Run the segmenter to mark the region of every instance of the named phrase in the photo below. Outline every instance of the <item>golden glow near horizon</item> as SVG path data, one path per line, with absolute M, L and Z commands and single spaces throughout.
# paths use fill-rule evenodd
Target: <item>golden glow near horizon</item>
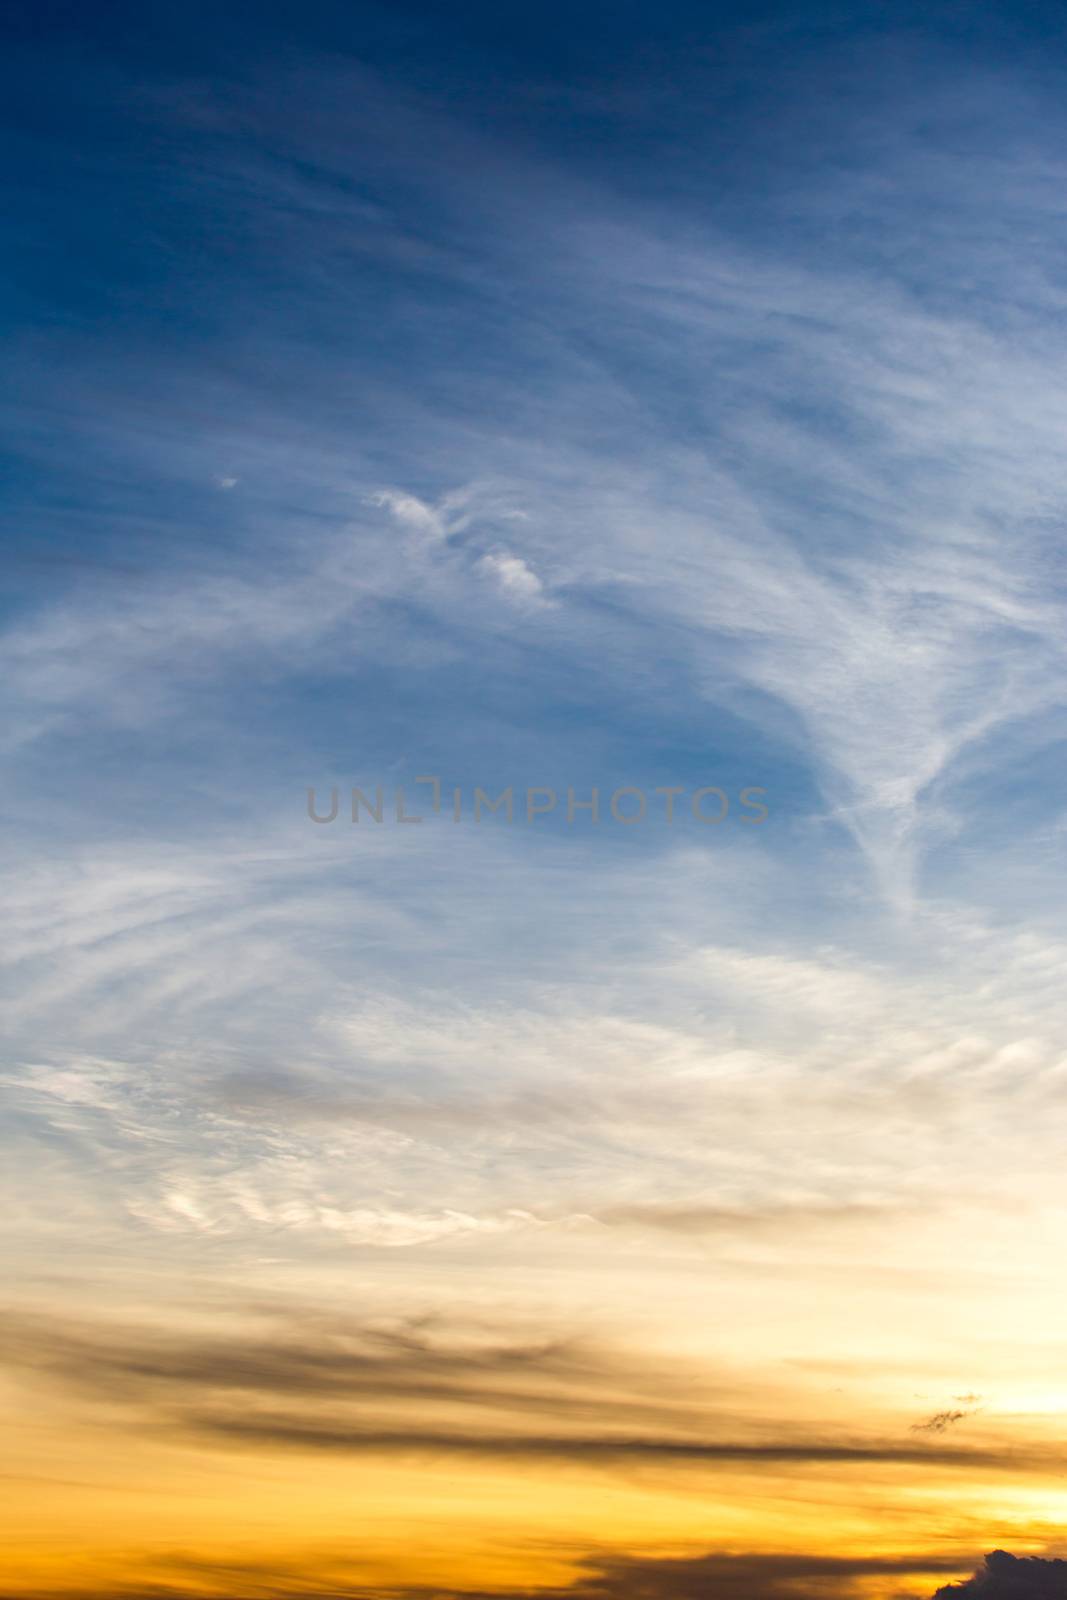
M 863 1564 L 899 1561 L 895 1593 L 927 1594 L 954 1560 L 965 1573 L 980 1542 L 1042 1549 L 1067 1511 L 1054 1328 L 1011 1339 L 1003 1294 L 1017 1287 L 1029 1218 L 1013 1218 L 1021 1253 L 984 1255 L 970 1218 L 940 1222 L 939 1266 L 923 1217 L 777 1220 L 754 1248 L 745 1224 L 714 1238 L 690 1228 L 615 1253 L 602 1228 L 569 1224 L 547 1293 L 543 1228 L 500 1241 L 414 1246 L 402 1280 L 365 1250 L 314 1264 L 277 1234 L 274 1258 L 255 1258 L 221 1234 L 216 1267 L 163 1298 L 151 1251 L 126 1254 L 127 1292 L 111 1306 L 74 1284 L 37 1286 L 4 1321 L 4 1354 L 19 1383 L 9 1391 L 9 1528 L 0 1563 L 5 1591 L 96 1593 L 156 1582 L 202 1597 L 349 1588 L 495 1591 L 578 1586 L 616 1551 L 631 1560 L 772 1559 L 790 1551 L 856 1566 L 845 1587 L 857 1596 L 884 1594 L 886 1578 Z M 520 1267 L 527 1240 L 540 1293 L 524 1291 Z M 894 1264 L 911 1233 L 920 1268 Z M 439 1299 L 441 1274 L 458 1288 L 446 1310 Z
M 319 1029 L 318 1057 L 257 1077 L 215 1052 L 209 1074 L 189 1058 L 89 1056 L 27 1071 L 13 1096 L 27 1127 L 48 1131 L 48 1179 L 12 1193 L 4 1225 L 16 1271 L 2 1322 L 8 1531 L 0 1555 L 0 1585 L 10 1594 L 133 1595 L 139 1585 L 192 1597 L 464 1592 L 685 1590 L 687 1563 L 709 1563 L 711 1593 L 800 1582 L 840 1596 L 926 1595 L 990 1546 L 1047 1551 L 1067 1511 L 1061 1344 L 1063 1290 L 1046 1268 L 1067 1247 L 1067 1214 L 1058 1204 L 1059 1000 L 1029 942 L 1011 961 L 977 935 L 961 955 L 938 917 L 915 916 L 911 932 L 940 958 L 896 973 L 833 950 L 742 965 L 729 947 L 701 951 L 713 986 L 694 992 L 689 965 L 654 952 L 628 967 L 628 995 L 598 977 L 517 1007 L 459 1005 L 435 991 L 332 1012 Z M 1027 1009 L 1030 1071 L 1002 1044 L 1017 1005 Z M 664 897 L 692 870 L 689 860 L 660 866 Z M 393 1088 L 417 1062 L 418 1093 Z M 717 999 L 704 1019 L 691 1006 L 700 991 Z

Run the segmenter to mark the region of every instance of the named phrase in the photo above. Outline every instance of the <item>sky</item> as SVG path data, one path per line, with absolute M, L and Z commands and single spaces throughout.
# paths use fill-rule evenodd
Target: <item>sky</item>
M 4 767 L 2 1366 L 5 1600 L 883 1600 L 1061 1593 L 1067 1516 L 1063 1315 L 1067 757 L 1067 19 L 1051 4 L 466 4 L 59 2 L 12 7 L 3 71 L 4 551 L 0 686 Z

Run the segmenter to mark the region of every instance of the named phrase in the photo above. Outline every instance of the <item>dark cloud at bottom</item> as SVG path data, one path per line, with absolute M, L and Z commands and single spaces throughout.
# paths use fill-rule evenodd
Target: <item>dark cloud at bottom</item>
M 618 1557 L 600 1561 L 566 1591 L 567 1600 L 755 1600 L 844 1600 L 855 1593 L 858 1582 L 883 1575 L 887 1581 L 887 1593 L 896 1593 L 909 1577 L 941 1571 L 958 1571 L 958 1562 L 948 1562 L 944 1556 L 914 1556 L 899 1558 L 851 1558 L 788 1554 L 713 1554 L 689 1559 Z
M 945 1586 L 937 1591 L 936 1600 L 1067 1600 L 1067 1560 L 1035 1557 L 1016 1557 L 1007 1552 L 997 1550 L 986 1556 L 983 1566 L 975 1575 L 964 1582 Z
M 885 1579 L 884 1600 L 927 1594 L 931 1573 L 958 1574 L 960 1562 L 941 1555 L 845 1558 L 784 1553 L 780 1554 L 712 1554 L 687 1558 L 608 1556 L 590 1558 L 570 1585 L 548 1588 L 471 1589 L 446 1585 L 393 1588 L 327 1578 L 318 1580 L 259 1566 L 224 1566 L 187 1559 L 173 1566 L 168 1576 L 75 1592 L 62 1590 L 63 1600 L 205 1600 L 206 1593 L 230 1600 L 849 1600 L 869 1592 L 871 1579 Z M 1067 1587 L 1051 1588 L 971 1588 L 984 1581 L 981 1573 L 964 1584 L 951 1584 L 936 1591 L 941 1596 L 980 1597 L 984 1600 L 1061 1600 Z M 5 1592 L 1 1600 L 60 1600 L 54 1591 Z M 1067 1567 L 1067 1563 L 1036 1563 L 1040 1566 Z M 996 1552 L 986 1563 L 1006 1559 Z

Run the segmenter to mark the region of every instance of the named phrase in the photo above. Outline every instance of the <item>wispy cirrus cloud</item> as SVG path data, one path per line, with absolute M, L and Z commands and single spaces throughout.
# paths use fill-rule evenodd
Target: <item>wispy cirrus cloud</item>
M 123 600 L 68 606 L 18 629 L 7 645 L 9 682 L 38 712 L 25 731 L 47 729 L 68 695 L 123 718 L 174 703 L 174 688 L 205 669 L 236 690 L 249 659 L 358 660 L 369 647 L 426 654 L 409 626 L 397 633 L 397 605 L 413 601 L 449 633 L 462 620 L 470 656 L 499 649 L 496 618 L 478 609 L 491 594 L 528 603 L 553 594 L 553 631 L 535 642 L 569 670 L 619 670 L 638 648 L 644 656 L 628 687 L 643 699 L 662 673 L 692 684 L 685 719 L 693 737 L 721 711 L 742 712 L 809 766 L 832 815 L 853 834 L 891 903 L 909 904 L 926 849 L 972 823 L 980 775 L 995 769 L 994 736 L 1041 740 L 1037 720 L 1064 706 L 1063 593 L 1049 578 L 1049 528 L 1064 500 L 1059 441 L 1067 404 L 1049 318 L 1056 292 L 1035 261 L 1025 296 L 1001 279 L 1005 303 L 937 300 L 933 259 L 906 282 L 848 243 L 829 264 L 783 258 L 698 217 L 672 215 L 522 156 L 529 214 L 464 209 L 471 185 L 463 159 L 498 200 L 513 182 L 496 149 L 456 126 L 442 110 L 398 97 L 388 110 L 394 154 L 443 196 L 446 221 L 542 312 L 537 334 L 509 323 L 504 336 L 519 367 L 537 357 L 538 379 L 501 425 L 497 382 L 474 345 L 463 427 L 412 395 L 393 403 L 422 427 L 418 463 L 397 456 L 397 487 L 373 489 L 350 444 L 327 420 L 314 442 L 298 440 L 271 471 L 292 474 L 311 522 L 257 505 L 272 534 L 235 549 L 238 570 L 199 574 Z M 306 136 L 336 177 L 353 156 L 340 150 L 342 78 L 323 81 L 319 113 Z M 295 207 L 292 188 L 323 181 L 278 173 L 276 203 L 300 236 L 319 228 L 322 208 Z M 342 529 L 348 507 L 380 510 L 410 537 L 403 556 L 370 525 Z M 688 396 L 689 427 L 681 429 L 663 373 Z M 439 262 L 444 287 L 468 278 L 459 257 Z M 403 285 L 386 318 L 400 316 L 414 287 Z M 980 264 L 992 274 L 1001 258 L 992 243 Z M 504 220 L 531 249 L 518 259 Z M 214 153 L 223 165 L 237 157 L 224 138 Z M 920 160 L 893 150 L 888 163 Z
M 738 1373 L 660 1368 L 575 1338 L 502 1338 L 491 1329 L 444 1325 L 438 1317 L 385 1326 L 311 1312 L 208 1336 L 102 1323 L 69 1328 L 38 1314 L 6 1313 L 0 1327 L 0 1357 L 11 1369 L 118 1408 L 115 1421 L 134 1431 L 173 1432 L 210 1446 L 286 1451 L 494 1459 L 514 1463 L 550 1461 L 624 1468 L 628 1461 L 708 1469 L 757 1467 L 785 1473 L 811 1466 L 879 1469 L 905 1465 L 946 1471 L 1046 1474 L 1062 1459 L 1054 1447 L 1030 1443 L 1025 1449 L 1002 1431 L 965 1446 L 890 1436 L 774 1416 L 773 1398 Z

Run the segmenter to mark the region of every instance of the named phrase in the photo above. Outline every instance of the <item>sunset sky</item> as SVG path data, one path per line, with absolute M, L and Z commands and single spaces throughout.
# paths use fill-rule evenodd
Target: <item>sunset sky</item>
M 1020 1555 L 1067 1551 L 1067 909 L 1067 12 L 1049 3 L 496 3 L 16 3 L 5 62 L 6 564 L 0 683 L 5 784 L 2 1600 L 924 1600 L 1000 1545 Z M 475 818 L 475 789 L 514 803 Z

